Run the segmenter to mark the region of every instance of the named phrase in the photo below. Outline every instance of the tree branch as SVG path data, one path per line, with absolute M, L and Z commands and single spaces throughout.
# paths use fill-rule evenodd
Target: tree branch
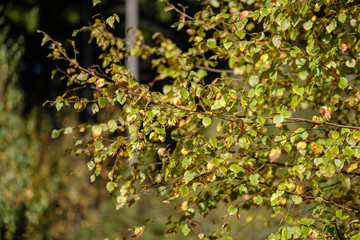
M 225 72 L 230 73 L 234 73 L 234 70 L 226 69 L 218 69 L 209 67 L 201 66 L 196 66 L 196 68 L 201 69 L 203 69 L 210 72 L 220 73 Z
M 345 206 L 337 203 L 333 201 L 323 198 L 323 202 L 324 202 L 328 204 L 333 205 L 342 209 L 349 212 L 356 213 L 360 213 L 360 210 L 348 207 Z M 293 192 L 288 190 L 284 190 L 284 192 L 285 192 L 292 195 L 296 195 L 301 197 L 305 199 L 311 199 L 313 200 L 317 198 L 318 197 L 306 195 L 304 194 L 300 194 L 296 192 Z M 268 187 L 275 188 L 277 188 L 277 186 L 274 186 L 270 184 L 262 182 L 259 183 L 262 184 Z
M 310 123 L 316 125 L 325 125 L 337 127 L 341 128 L 358 129 L 360 130 L 360 126 L 345 125 L 328 122 L 315 121 L 313 120 L 296 117 L 297 118 L 286 118 L 287 121 L 283 121 L 282 123 L 288 123 L 301 122 L 305 122 Z M 257 118 L 258 116 L 247 116 L 229 115 L 222 115 L 227 117 L 242 118 Z M 265 119 L 272 119 L 275 117 L 263 116 L 259 116 L 261 117 Z M 275 123 L 269 123 L 266 125 L 275 125 Z

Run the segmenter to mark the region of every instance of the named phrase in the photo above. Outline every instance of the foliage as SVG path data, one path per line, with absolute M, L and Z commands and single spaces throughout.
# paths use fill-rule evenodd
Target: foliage
M 80 238 L 90 232 L 82 220 L 91 214 L 101 219 L 101 214 L 94 214 L 95 210 L 87 210 L 92 206 L 103 203 L 98 199 L 100 190 L 93 185 L 89 191 L 90 184 L 84 184 L 84 179 L 88 178 L 88 172 L 83 170 L 83 161 L 77 161 L 74 165 L 74 159 L 68 156 L 64 156 L 64 148 L 68 147 L 67 139 L 52 141 L 48 133 L 55 126 L 51 124 L 50 112 L 39 112 L 39 107 L 30 100 L 20 83 L 23 77 L 30 84 L 32 95 L 36 91 L 37 79 L 33 79 L 24 73 L 26 66 L 24 55 L 30 44 L 26 39 L 31 32 L 37 28 L 39 4 L 33 3 L 29 4 L 21 3 L 16 4 L 12 1 L 8 3 L 0 3 L 0 98 L 0 236 L 0 240 L 33 239 L 88 239 L 88 237 Z M 77 121 L 73 114 L 67 114 L 63 121 L 73 122 Z M 98 230 L 95 234 L 93 231 L 91 236 L 100 235 Z M 87 222 L 88 226 L 92 224 L 91 220 Z M 31 105 L 31 109 L 25 108 Z M 58 113 L 56 117 L 60 118 Z
M 273 224 L 281 226 L 268 239 L 359 239 L 359 166 L 360 148 L 359 106 L 360 95 L 358 78 L 360 49 L 359 33 L 360 9 L 353 1 L 255 1 L 205 0 L 203 9 L 193 15 L 188 15 L 184 6 L 167 1 L 166 11 L 176 11 L 180 20 L 172 25 L 180 31 L 186 29 L 191 47 L 183 50 L 159 33 L 153 35 L 154 45 L 145 44 L 141 31 L 137 33 L 130 52 L 125 51 L 129 42 L 114 35 L 112 31 L 119 19 L 115 14 L 105 19 L 97 16 L 92 24 L 74 32 L 74 38 L 79 31 L 90 31 L 90 38 L 103 51 L 99 57 L 103 63 L 86 68 L 79 65 L 74 39 L 62 44 L 44 33 L 43 44 L 50 43 L 50 58 L 68 61 L 68 68 L 54 70 L 53 75 L 60 71 L 70 88 L 63 95 L 48 103 L 59 110 L 65 106 L 72 106 L 78 112 L 88 109 L 94 114 L 105 110 L 113 116 L 95 125 L 83 124 L 52 131 L 53 138 L 75 131 L 92 133 L 75 142 L 75 152 L 92 156 L 87 165 L 92 174 L 91 181 L 105 171 L 108 178 L 107 189 L 117 200 L 117 209 L 138 202 L 146 193 L 156 190 L 164 203 L 177 202 L 176 209 L 168 219 L 169 233 L 181 230 L 185 237 L 194 230 L 200 239 L 232 239 L 230 220 L 236 216 L 241 222 L 240 209 L 265 207 L 272 209 Z M 157 75 L 151 84 L 140 84 L 123 65 L 128 55 L 137 55 L 144 59 L 150 58 Z M 218 221 L 221 228 L 215 232 L 206 232 L 194 218 L 199 215 L 206 216 L 224 203 L 227 210 Z M 169 79 L 173 84 L 164 86 L 162 92 L 151 91 L 153 83 Z M 77 89 L 91 88 L 92 99 L 77 96 Z M 133 237 L 140 237 L 144 231 L 144 227 L 134 227 Z M 216 129 L 216 135 L 208 129 Z
M 19 73 L 22 68 L 22 57 L 24 50 L 24 39 L 22 35 L 15 36 L 10 33 L 14 30 L 6 17 L 2 14 L 1 20 L 0 45 L 0 64 L 2 71 L 0 78 L 0 90 L 1 94 L 0 107 L 0 123 L 1 127 L 0 134 L 0 139 L 1 143 L 0 150 L 0 172 L 1 176 L 0 181 L 0 239 L 19 239 L 27 233 L 38 238 L 36 231 L 40 231 L 37 227 L 42 220 L 42 216 L 47 208 L 48 203 L 47 193 L 50 189 L 46 186 L 36 186 L 42 180 L 44 167 L 39 167 L 33 159 L 40 159 L 41 148 L 38 136 L 34 133 L 37 126 L 35 112 L 31 113 L 29 117 L 26 118 L 22 116 L 23 110 L 23 93 L 18 83 L 19 77 Z M 37 171 L 38 175 L 29 178 L 29 172 Z M 4 13 L 4 4 L 1 7 L 1 13 Z M 44 231 L 44 237 L 48 232 Z

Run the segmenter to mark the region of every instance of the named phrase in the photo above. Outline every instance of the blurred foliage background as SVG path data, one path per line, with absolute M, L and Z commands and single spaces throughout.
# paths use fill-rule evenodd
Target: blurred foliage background
M 40 46 L 42 36 L 35 32 L 40 28 L 61 43 L 71 36 L 72 31 L 91 22 L 91 16 L 99 12 L 105 16 L 116 13 L 124 19 L 125 0 L 107 0 L 98 8 L 92 9 L 91 0 L 5 0 L 0 3 L 0 168 L 0 239 L 103 239 L 107 237 L 112 239 L 129 233 L 128 228 L 145 224 L 146 230 L 140 239 L 164 239 L 165 225 L 170 206 L 162 203 L 152 195 L 144 196 L 141 202 L 116 212 L 113 200 L 107 193 L 103 182 L 98 181 L 92 185 L 89 181 L 89 173 L 85 164 L 88 159 L 64 152 L 67 148 L 71 147 L 76 139 L 65 137 L 55 140 L 50 138 L 52 128 L 76 125 L 80 122 L 94 122 L 106 116 L 94 116 L 88 112 L 76 114 L 72 110 L 57 112 L 53 109 L 42 107 L 43 102 L 49 99 L 53 99 L 64 91 L 65 83 L 58 79 L 50 80 L 51 72 L 55 67 L 53 62 L 46 59 L 47 49 Z M 163 13 L 161 5 L 154 0 L 140 0 L 140 28 L 145 30 L 145 34 L 149 40 L 152 33 L 159 31 L 176 42 L 181 47 L 187 47 L 186 35 L 169 27 L 177 16 Z M 256 239 L 264 239 L 270 230 L 255 220 L 261 216 L 257 212 L 245 213 L 237 229 L 239 238 Z M 82 60 L 82 65 L 88 67 L 98 60 L 92 57 L 97 50 L 88 44 L 88 36 L 83 32 L 76 39 Z M 141 82 L 150 82 L 154 75 L 151 70 L 150 61 L 140 63 Z M 206 219 L 199 219 L 203 226 L 212 229 L 223 212 L 220 207 L 218 212 Z M 185 1 L 190 5 L 189 12 L 195 12 L 201 9 L 198 1 Z M 122 20 L 115 30 L 120 37 L 124 37 L 125 26 Z M 184 235 L 174 233 L 166 239 L 182 239 Z M 160 90 L 163 85 L 158 85 L 153 90 Z

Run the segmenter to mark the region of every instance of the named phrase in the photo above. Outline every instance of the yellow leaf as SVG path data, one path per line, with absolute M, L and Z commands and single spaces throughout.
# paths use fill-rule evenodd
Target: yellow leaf
M 102 130 L 101 126 L 97 125 L 94 125 L 92 128 L 92 133 L 94 137 L 100 136 L 102 132 Z
M 96 83 L 96 88 L 100 88 L 104 86 L 105 84 L 105 79 L 101 78 L 97 80 Z
M 355 163 L 351 164 L 347 170 L 348 173 L 358 168 L 358 163 Z
M 280 158 L 281 154 L 281 150 L 279 149 L 272 149 L 270 152 L 269 156 L 270 162 L 273 162 L 279 158 Z
M 206 167 L 208 172 L 211 171 L 214 166 L 214 163 L 211 161 L 207 163 L 207 167 Z
M 320 122 L 320 118 L 317 116 L 313 116 L 312 120 L 318 122 Z M 319 125 L 320 124 L 313 124 L 313 128 L 317 128 Z
M 245 11 L 241 12 L 239 16 L 240 16 L 240 20 L 244 19 L 245 18 L 249 15 L 249 12 L 248 11 Z
M 306 148 L 307 144 L 308 143 L 301 141 L 303 142 L 300 142 L 298 143 L 296 148 L 298 149 L 296 150 L 304 150 Z

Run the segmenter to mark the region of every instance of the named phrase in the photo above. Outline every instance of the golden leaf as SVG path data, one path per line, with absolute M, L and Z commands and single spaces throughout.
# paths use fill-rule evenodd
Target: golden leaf
M 308 143 L 301 141 L 303 142 L 299 142 L 296 147 L 298 151 L 299 150 L 304 150 L 306 148 L 307 144 Z
M 276 160 L 280 158 L 281 154 L 281 150 L 279 149 L 272 149 L 270 152 L 269 156 L 270 162 L 274 162 Z

